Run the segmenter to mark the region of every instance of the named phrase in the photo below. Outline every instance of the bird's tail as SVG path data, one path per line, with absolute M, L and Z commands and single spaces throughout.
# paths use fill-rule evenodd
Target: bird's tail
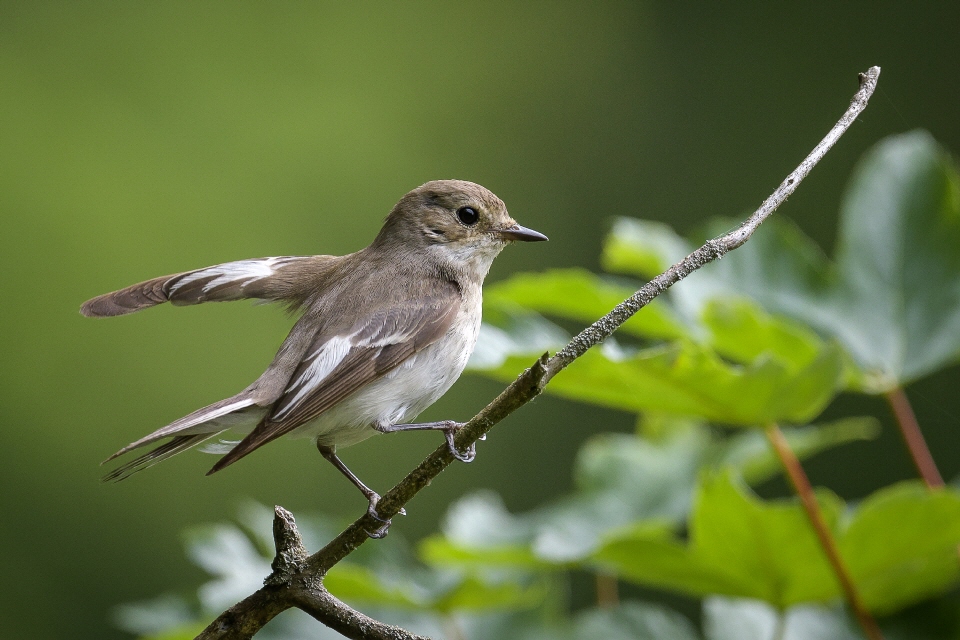
M 178 436 L 140 456 L 135 459 L 116 468 L 102 477 L 102 482 L 121 481 L 140 471 L 150 467 L 179 453 L 197 445 L 221 432 L 214 432 L 201 434 Z
M 197 445 L 233 427 L 249 430 L 256 424 L 266 409 L 257 406 L 249 389 L 242 393 L 210 405 L 194 412 L 122 448 L 103 462 L 105 463 L 133 450 L 149 445 L 169 437 L 171 439 L 137 458 L 115 469 L 103 477 L 103 481 L 118 481 Z

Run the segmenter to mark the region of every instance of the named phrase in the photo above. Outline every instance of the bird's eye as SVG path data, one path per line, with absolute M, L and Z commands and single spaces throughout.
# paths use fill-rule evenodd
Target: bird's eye
M 464 224 L 468 226 L 472 226 L 478 222 L 479 215 L 475 209 L 471 207 L 461 207 L 456 212 L 458 219 Z

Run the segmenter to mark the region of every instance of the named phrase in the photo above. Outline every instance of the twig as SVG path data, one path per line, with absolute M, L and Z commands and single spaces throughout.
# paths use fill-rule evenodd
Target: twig
M 835 538 L 825 520 L 808 477 L 779 427 L 775 423 L 766 427 L 766 434 L 785 470 L 795 492 L 801 501 L 813 528 L 850 606 L 867 636 L 871 640 L 883 640 L 883 636 L 876 622 L 865 606 L 860 595 L 840 554 Z
M 825 137 L 749 218 L 736 229 L 706 243 L 691 254 L 652 280 L 605 316 L 583 331 L 552 358 L 548 364 L 549 377 L 553 376 L 590 348 L 606 339 L 625 321 L 663 291 L 705 264 L 742 245 L 753 233 L 793 192 L 865 108 L 876 86 L 880 71 L 879 67 L 873 66 L 865 73 L 860 74 L 860 85 L 847 110 Z
M 895 416 L 900 431 L 907 448 L 920 476 L 929 488 L 933 489 L 944 487 L 944 482 L 924 438 L 908 398 L 902 388 L 898 386 L 884 394 Z
M 592 347 L 606 339 L 623 323 L 662 292 L 694 271 L 743 244 L 761 224 L 785 201 L 865 108 L 876 86 L 880 71 L 880 67 L 871 67 L 866 73 L 860 74 L 859 88 L 845 113 L 817 146 L 744 223 L 734 230 L 708 242 L 652 280 L 606 315 L 582 331 L 554 356 L 543 355 L 457 433 L 454 444 L 462 451 L 486 434 L 494 425 L 537 396 L 554 376 Z M 379 526 L 370 515 L 365 515 L 348 527 L 322 549 L 305 560 L 297 571 L 286 579 L 286 593 L 280 585 L 269 584 L 220 616 L 198 638 L 205 640 L 224 638 L 248 638 L 279 611 L 269 616 L 256 608 L 276 606 L 275 597 L 287 608 L 296 606 L 353 639 L 414 638 L 401 630 L 389 627 L 403 635 L 392 635 L 367 623 L 370 619 L 333 598 L 322 588 L 322 580 L 327 571 L 368 539 L 366 531 Z M 445 444 L 439 447 L 382 497 L 376 507 L 382 518 L 392 518 L 417 493 L 455 460 Z M 305 598 L 306 593 L 312 594 L 312 599 Z
M 431 640 L 423 636 L 414 635 L 399 627 L 385 624 L 358 612 L 330 594 L 321 584 L 309 589 L 300 589 L 293 592 L 293 605 L 301 609 L 322 623 L 349 638 L 358 638 L 374 640 Z

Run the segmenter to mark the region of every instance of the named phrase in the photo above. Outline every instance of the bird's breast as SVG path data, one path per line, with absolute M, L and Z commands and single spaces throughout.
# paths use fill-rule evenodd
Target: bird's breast
M 371 427 L 376 424 L 399 424 L 411 421 L 446 392 L 462 373 L 476 344 L 481 320 L 481 298 L 478 290 L 475 295 L 465 295 L 459 312 L 451 327 L 439 340 L 417 352 L 382 377 L 368 384 L 322 414 L 315 420 L 298 430 L 298 435 L 316 436 L 321 444 L 344 446 L 358 442 L 376 433 Z

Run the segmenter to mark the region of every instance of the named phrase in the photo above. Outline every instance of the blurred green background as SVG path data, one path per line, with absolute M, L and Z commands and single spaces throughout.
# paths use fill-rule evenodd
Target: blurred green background
M 109 621 L 112 605 L 195 585 L 200 575 L 183 557 L 179 532 L 190 525 L 229 518 L 243 498 L 353 518 L 365 508 L 361 497 L 305 441 L 279 441 L 222 474 L 202 476 L 215 458 L 191 452 L 120 485 L 100 485 L 97 463 L 122 445 L 186 413 L 242 389 L 264 369 L 292 322 L 279 309 L 243 304 L 158 309 L 117 320 L 89 321 L 76 312 L 84 299 L 149 277 L 251 256 L 352 252 L 370 241 L 387 211 L 404 192 L 430 179 L 458 177 L 483 183 L 503 198 L 518 221 L 550 235 L 550 244 L 509 248 L 492 269 L 491 281 L 516 271 L 575 265 L 596 268 L 600 242 L 615 214 L 660 219 L 687 233 L 714 215 L 738 215 L 759 204 L 837 119 L 856 88 L 856 74 L 874 63 L 884 68 L 879 90 L 867 112 L 782 210 L 829 250 L 842 188 L 858 155 L 890 133 L 924 126 L 952 151 L 960 150 L 959 4 L 828 4 L 791 9 L 764 3 L 717 7 L 657 2 L 455 4 L 13 2 L 0 0 L 0 213 L 2 217 L 0 465 L 0 635 L 11 638 L 121 638 Z M 448 503 L 469 489 L 487 486 L 501 492 L 512 509 L 526 509 L 570 487 L 570 463 L 579 443 L 597 431 L 631 429 L 631 417 L 545 397 L 512 416 L 482 444 L 476 463 L 451 467 L 394 525 L 393 534 L 416 539 L 433 530 Z M 826 416 L 874 413 L 886 419 L 883 438 L 820 456 L 808 465 L 812 479 L 851 499 L 913 473 L 880 400 L 840 398 Z M 956 431 L 958 371 L 955 367 L 908 389 L 945 478 L 960 471 Z M 386 490 L 440 440 L 434 433 L 371 439 L 344 452 L 344 460 L 373 487 Z M 498 384 L 467 375 L 424 418 L 467 418 L 497 393 Z

